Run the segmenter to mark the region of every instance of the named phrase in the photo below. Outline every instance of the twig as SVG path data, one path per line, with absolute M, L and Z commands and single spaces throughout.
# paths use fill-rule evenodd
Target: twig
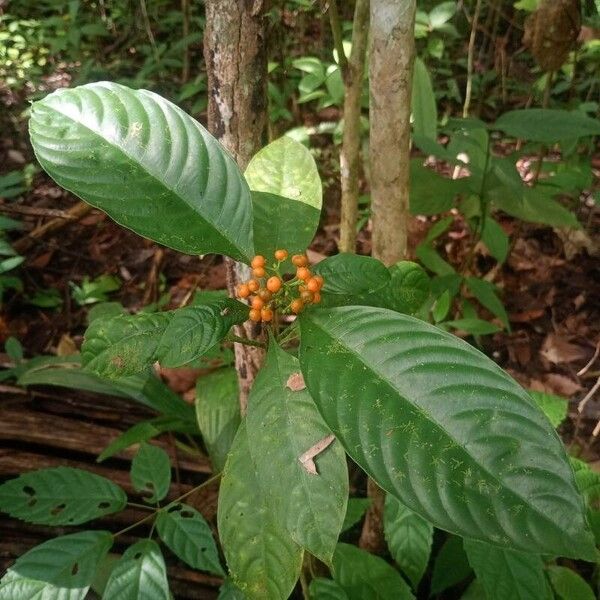
M 37 207 L 33 207 L 21 205 L 2 204 L 0 206 L 0 212 L 5 213 L 22 214 L 22 215 L 46 217 L 55 217 L 63 219 L 72 219 L 74 218 L 66 211 L 58 209 L 53 209 Z
M 471 24 L 471 31 L 469 40 L 467 62 L 467 79 L 465 93 L 465 99 L 463 107 L 463 118 L 467 118 L 469 115 L 469 111 L 472 93 L 472 84 L 473 68 L 475 44 L 479 17 L 481 8 L 481 0 L 477 0 L 474 13 Z
M 343 46 L 343 40 L 341 24 L 336 0 L 331 0 L 327 1 L 323 0 L 323 12 L 327 11 L 329 15 L 329 19 L 335 48 L 337 52 L 339 66 L 343 79 L 346 75 L 348 66 Z
M 600 388 L 600 376 L 594 385 L 584 398 L 579 402 L 578 407 L 578 412 L 581 413 L 587 403 Z
M 595 351 L 592 357 L 588 363 L 579 371 L 577 372 L 577 376 L 583 376 L 591 367 L 600 354 L 600 339 L 596 345 Z
M 227 335 L 224 340 L 226 341 L 243 344 L 248 346 L 252 346 L 261 348 L 265 349 L 266 345 L 265 343 L 253 340 L 232 334 Z

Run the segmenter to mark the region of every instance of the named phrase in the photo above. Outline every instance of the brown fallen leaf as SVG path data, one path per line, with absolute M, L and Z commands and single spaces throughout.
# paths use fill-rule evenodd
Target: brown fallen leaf
M 311 448 L 301 455 L 298 459 L 305 470 L 309 473 L 314 475 L 318 475 L 314 458 L 323 451 L 334 441 L 335 437 L 332 433 L 316 443 Z
M 301 372 L 297 372 L 290 375 L 286 383 L 286 387 L 293 391 L 300 391 L 306 388 L 305 382 L 303 376 Z
M 569 338 L 552 333 L 549 333 L 545 339 L 540 350 L 540 354 L 547 360 L 555 364 L 568 363 L 578 361 L 586 357 L 586 353 L 583 348 L 570 342 Z

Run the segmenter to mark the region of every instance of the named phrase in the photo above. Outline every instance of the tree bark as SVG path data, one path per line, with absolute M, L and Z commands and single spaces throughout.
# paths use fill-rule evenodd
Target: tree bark
M 414 48 L 414 26 L 416 6 L 415 0 L 371 0 L 370 93 L 370 150 L 372 229 L 373 255 L 389 265 L 407 257 L 407 237 L 409 214 L 409 194 L 410 110 Z
M 356 226 L 358 218 L 358 209 L 361 137 L 360 133 L 361 99 L 362 86 L 364 75 L 369 23 L 369 0 L 357 0 L 355 7 L 352 37 L 352 49 L 344 77 L 345 93 L 343 115 L 344 128 L 340 158 L 341 186 L 341 210 L 339 251 L 344 252 L 355 252 L 356 242 Z
M 208 129 L 235 158 L 240 168 L 244 170 L 252 156 L 261 148 L 265 137 L 267 122 L 267 44 L 265 32 L 267 0 L 206 0 L 206 26 L 204 38 L 204 51 L 208 80 Z M 236 366 L 240 388 L 240 410 L 245 414 L 251 385 L 264 357 L 263 349 L 235 343 Z M 241 280 L 250 278 L 248 268 L 230 259 L 226 259 L 229 292 L 233 295 L 237 283 Z M 256 338 L 260 335 L 259 328 L 248 323 L 236 328 L 236 336 Z

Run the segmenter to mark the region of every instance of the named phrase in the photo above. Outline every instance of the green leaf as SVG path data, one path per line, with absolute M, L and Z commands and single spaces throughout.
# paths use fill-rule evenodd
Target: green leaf
M 308 472 L 299 460 L 302 455 L 331 433 L 325 424 L 306 388 L 294 391 L 288 383 L 292 378 L 301 376 L 298 360 L 281 349 L 271 337 L 265 364 L 258 374 L 253 385 L 248 403 L 247 426 L 247 438 L 261 488 L 274 520 L 288 531 L 294 541 L 326 564 L 330 564 L 343 523 L 348 495 L 348 476 L 345 454 L 340 444 L 335 441 L 314 458 L 318 475 Z
M 411 160 L 410 167 L 410 212 L 414 215 L 435 215 L 446 212 L 453 208 L 455 197 L 466 191 L 466 183 L 460 179 L 454 180 L 440 175 L 431 169 L 423 166 L 421 158 Z
M 301 571 L 303 556 L 303 549 L 294 542 L 288 532 L 275 521 L 263 495 L 251 455 L 244 421 L 240 426 L 227 460 L 220 485 L 218 512 L 218 530 L 221 543 L 233 581 L 242 591 L 249 600 L 287 600 L 295 586 Z
M 346 253 L 342 253 L 327 258 L 316 265 L 312 271 L 324 277 L 323 295 L 349 296 L 370 295 L 380 290 L 389 283 L 391 276 L 385 265 L 378 260 L 367 256 Z
M 435 526 L 461 535 L 524 551 L 594 559 L 593 543 L 583 515 L 583 505 L 560 438 L 532 401 L 528 394 L 488 357 L 458 338 L 420 320 L 383 309 L 356 306 L 308 311 L 299 318 L 301 332 L 300 361 L 305 382 L 322 415 L 350 456 L 382 487 Z
M 252 232 L 252 207 L 248 186 L 233 159 L 201 125 L 172 103 L 147 90 L 132 90 L 116 83 L 98 82 L 71 89 L 60 89 L 32 105 L 29 131 L 36 156 L 42 166 L 58 184 L 108 214 L 117 222 L 143 236 L 180 251 L 191 254 L 220 253 L 239 259 L 249 259 L 253 253 Z
M 83 600 L 86 596 L 95 574 L 97 567 L 109 550 L 113 542 L 112 533 L 105 531 L 85 531 L 55 538 L 36 546 L 18 558 L 0 581 L 0 600 Z
M 600 508 L 600 473 L 594 470 L 584 461 L 571 457 L 570 460 L 575 474 L 575 478 L 577 486 L 584 498 L 587 505 L 592 508 Z
M 304 252 L 312 240 L 318 227 L 321 210 L 307 203 L 266 192 L 252 191 L 254 226 L 255 252 L 264 256 L 272 257 L 276 249 L 285 248 L 292 254 Z
M 600 134 L 600 120 L 586 116 L 583 112 L 575 110 L 571 111 L 556 109 L 538 109 L 530 109 L 514 110 L 503 114 L 490 128 L 500 130 L 510 136 L 547 144 L 558 142 L 562 140 L 596 135 Z
M 49 525 L 77 525 L 122 510 L 126 505 L 127 497 L 121 488 L 111 481 L 96 474 L 69 467 L 56 467 L 25 473 L 0 485 L 0 509 L 14 517 L 30 523 Z
M 218 553 L 210 527 L 202 515 L 195 509 L 188 504 L 178 503 L 160 512 L 156 520 L 156 527 L 161 540 L 183 561 L 193 568 L 213 573 L 220 576 L 224 575 L 219 559 Z
M 433 535 L 433 526 L 405 506 L 394 497 L 388 494 L 385 499 L 384 516 L 384 530 L 386 542 L 395 561 L 410 580 L 414 589 L 416 589 L 427 567 L 431 550 Z
M 245 596 L 233 582 L 230 578 L 226 578 L 220 588 L 219 593 L 218 600 L 246 600 Z
M 232 298 L 211 304 L 187 307 L 171 311 L 131 316 L 121 315 L 107 319 L 99 319 L 93 322 L 86 332 L 82 350 L 82 361 L 87 369 L 107 378 L 118 378 L 137 373 L 147 368 L 157 361 L 164 367 L 181 367 L 201 356 L 224 338 L 232 326 L 247 319 L 248 307 Z
M 13 362 L 17 363 L 23 360 L 23 349 L 22 345 L 18 339 L 12 336 L 6 340 L 4 348 L 7 355 Z
M 133 459 L 131 466 L 131 479 L 135 490 L 144 494 L 144 500 L 149 503 L 156 503 L 163 499 L 168 493 L 171 481 L 171 465 L 169 456 L 162 448 L 144 442 L 140 446 L 138 451 Z
M 460 600 L 485 600 L 486 598 L 484 589 L 481 582 L 476 579 L 471 582 L 471 583 L 467 588 L 460 598 Z
M 412 98 L 411 102 L 413 122 L 413 129 L 416 134 L 427 137 L 433 140 L 437 140 L 437 106 L 430 75 L 423 61 L 417 56 L 414 61 L 412 88 Z
M 455 2 L 450 1 L 448 2 L 443 2 L 433 7 L 429 14 L 429 21 L 431 28 L 435 30 L 448 22 L 456 13 L 457 7 Z
M 435 559 L 432 575 L 431 586 L 431 595 L 436 595 L 449 588 L 454 586 L 467 578 L 471 572 L 471 568 L 463 548 L 463 543 L 461 539 L 456 536 L 449 536 L 438 553 Z
M 578 574 L 574 571 L 566 567 L 552 565 L 547 568 L 549 579 L 557 597 L 563 600 L 594 600 L 597 596 L 585 580 Z
M 423 265 L 431 271 L 441 276 L 450 275 L 454 274 L 455 270 L 448 262 L 443 259 L 433 247 L 427 244 L 419 244 L 416 249 L 416 254 Z
M 529 391 L 529 394 L 549 420 L 554 428 L 556 428 L 563 422 L 567 415 L 568 409 L 568 399 L 552 394 L 536 391 Z
M 350 529 L 360 521 L 365 513 L 372 503 L 371 498 L 348 498 L 346 513 L 342 527 L 342 533 Z
M 491 217 L 487 216 L 484 221 L 484 224 L 482 232 L 482 240 L 490 253 L 498 262 L 503 263 L 508 255 L 509 247 L 509 238 L 500 225 Z
M 151 540 L 144 540 L 136 543 L 127 549 L 111 573 L 103 595 L 104 600 L 141 600 L 169 600 L 170 596 L 165 563 L 158 544 Z
M 478 301 L 493 314 L 498 317 L 508 331 L 510 331 L 510 326 L 507 314 L 503 304 L 496 294 L 496 289 L 494 285 L 486 280 L 474 277 L 466 277 L 465 281 L 469 289 Z
M 543 561 L 539 555 L 508 550 L 482 542 L 465 539 L 464 546 L 469 562 L 485 591 L 486 600 L 505 600 L 509 598 L 517 598 L 521 600 L 549 600 L 553 597 L 549 592 L 545 577 Z
M 353 545 L 339 543 L 333 558 L 333 575 L 335 580 L 345 591 L 349 600 L 412 600 L 414 597 L 409 587 L 398 572 L 384 560 Z
M 195 403 L 197 422 L 212 463 L 213 469 L 217 472 L 222 471 L 230 448 L 240 423 L 239 390 L 237 374 L 234 368 L 223 368 L 199 378 L 196 387 L 196 399 Z
M 315 208 L 320 212 L 322 204 L 322 187 L 316 164 L 309 150 L 303 145 L 287 136 L 283 136 L 269 144 L 255 155 L 246 168 L 245 177 L 251 190 L 259 192 L 265 192 L 307 204 Z
M 464 318 L 455 320 L 447 321 L 443 323 L 444 326 L 453 328 L 457 330 L 464 331 L 471 335 L 487 335 L 499 332 L 501 328 L 490 322 L 476 318 Z
M 310 600 L 349 600 L 348 596 L 344 590 L 336 581 L 320 577 L 317 577 L 310 582 L 309 589 L 309 596 Z

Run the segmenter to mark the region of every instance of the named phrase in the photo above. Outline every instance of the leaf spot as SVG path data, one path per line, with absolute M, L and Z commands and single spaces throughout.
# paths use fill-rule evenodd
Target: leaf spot
M 335 437 L 332 433 L 316 443 L 311 448 L 301 455 L 298 459 L 302 466 L 309 474 L 318 475 L 314 458 L 323 451 L 334 441 Z
M 293 391 L 300 391 L 305 389 L 306 385 L 303 376 L 301 372 L 297 372 L 290 375 L 286 383 L 286 387 Z

